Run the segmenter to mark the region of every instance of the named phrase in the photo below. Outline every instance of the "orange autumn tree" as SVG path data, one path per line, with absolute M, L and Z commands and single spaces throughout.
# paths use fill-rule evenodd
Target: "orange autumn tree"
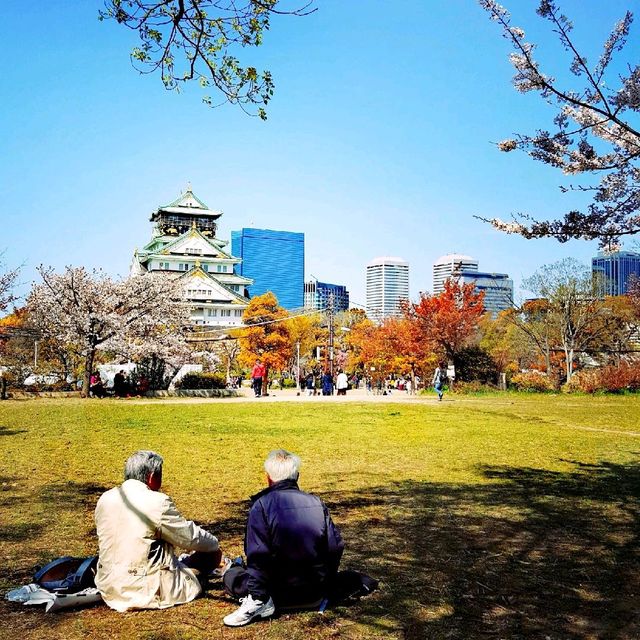
M 264 294 L 251 299 L 243 315 L 243 321 L 246 327 L 235 332 L 235 337 L 239 338 L 240 348 L 239 362 L 244 366 L 250 369 L 259 357 L 267 370 L 263 380 L 263 392 L 266 392 L 270 371 L 280 371 L 286 368 L 292 354 L 292 346 L 286 319 L 288 315 L 287 311 L 278 305 L 277 297 L 270 291 Z
M 435 356 L 429 352 L 427 344 L 422 341 L 415 322 L 407 316 L 386 318 L 379 326 L 367 320 L 356 324 L 348 335 L 348 341 L 351 348 L 351 366 L 359 368 L 370 374 L 374 381 L 378 381 L 392 374 L 411 375 L 412 389 L 415 390 L 415 380 L 416 372 L 421 372 L 435 362 Z
M 458 353 L 476 337 L 480 319 L 484 312 L 484 292 L 476 292 L 474 284 L 462 284 L 452 278 L 445 282 L 443 293 L 436 295 L 421 294 L 419 302 L 408 305 L 404 313 L 409 320 L 415 322 L 418 337 L 425 345 L 429 345 L 438 356 L 453 361 Z

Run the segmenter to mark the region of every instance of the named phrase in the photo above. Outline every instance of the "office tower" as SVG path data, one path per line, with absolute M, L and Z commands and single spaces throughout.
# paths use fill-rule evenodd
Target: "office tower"
M 597 257 L 592 258 L 592 273 L 598 276 L 600 281 L 597 284 L 601 295 L 623 295 L 627 293 L 632 276 L 640 279 L 640 253 L 625 251 L 616 251 L 614 252 L 599 252 Z
M 304 307 L 312 309 L 323 310 L 328 309 L 330 297 L 333 296 L 333 308 L 335 312 L 349 310 L 349 293 L 345 286 L 327 283 L 316 280 L 311 280 L 304 283 Z
M 484 303 L 485 312 L 489 312 L 495 317 L 499 312 L 513 307 L 513 282 L 507 274 L 481 272 L 479 271 L 460 271 L 458 279 L 461 284 L 474 284 L 476 292 L 481 291 L 485 292 Z
M 454 276 L 458 276 L 462 271 L 469 272 L 478 272 L 478 261 L 471 257 L 466 255 L 456 254 L 449 254 L 439 258 L 433 265 L 433 293 L 437 295 L 443 291 L 445 281 Z
M 225 249 L 228 242 L 216 237 L 217 221 L 223 212 L 209 209 L 193 192 L 189 185 L 186 191 L 171 203 L 158 207 L 152 214 L 150 219 L 154 224 L 151 240 L 140 250 L 136 250 L 131 265 L 131 275 L 154 273 L 177 281 L 190 306 L 191 322 L 196 325 L 205 325 L 219 327 L 242 326 L 242 315 L 249 302 L 244 290 L 253 282 L 237 273 L 237 266 L 240 261 Z
M 303 307 L 304 268 L 304 233 L 250 228 L 244 228 L 238 231 L 231 231 L 232 254 L 242 260 L 238 270 L 241 275 L 254 280 L 249 293 L 252 298 L 270 291 L 274 293 L 280 305 L 287 310 Z
M 450 254 L 441 257 L 433 264 L 433 291 L 435 295 L 444 292 L 444 283 L 449 279 L 457 280 L 461 284 L 474 284 L 476 291 L 485 291 L 484 304 L 485 310 L 495 316 L 499 312 L 513 307 L 513 282 L 507 274 L 483 272 L 478 271 L 478 261 L 469 256 L 457 254 Z
M 371 320 L 380 321 L 388 317 L 401 315 L 401 302 L 409 299 L 409 264 L 400 258 L 392 257 L 380 257 L 370 262 L 366 267 L 366 313 Z

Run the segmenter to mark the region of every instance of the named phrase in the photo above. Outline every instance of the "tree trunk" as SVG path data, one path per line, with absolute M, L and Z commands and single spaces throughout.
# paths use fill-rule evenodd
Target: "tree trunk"
M 85 366 L 81 396 L 87 398 L 89 397 L 90 381 L 91 376 L 93 371 L 93 365 L 95 354 L 95 349 L 90 349 L 87 353 L 85 360 Z
M 416 394 L 416 386 L 415 373 L 415 369 L 412 365 L 411 372 L 411 394 L 414 395 Z
M 544 355 L 547 374 L 547 375 L 550 379 L 552 375 L 552 369 L 551 364 L 550 353 L 549 349 L 546 349 Z
M 566 381 L 569 382 L 572 376 L 573 362 L 573 358 L 574 354 L 573 349 L 565 349 L 565 354 L 566 374 Z

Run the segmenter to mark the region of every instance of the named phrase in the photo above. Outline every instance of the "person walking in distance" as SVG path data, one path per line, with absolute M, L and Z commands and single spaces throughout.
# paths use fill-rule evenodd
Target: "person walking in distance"
M 348 387 L 348 379 L 346 373 L 340 368 L 336 381 L 337 396 L 338 395 L 346 396 L 346 392 Z
M 260 359 L 257 359 L 253 367 L 251 372 L 252 384 L 254 392 L 255 397 L 259 397 L 262 395 L 262 391 L 263 379 L 266 372 L 264 364 L 262 363 Z
M 446 367 L 446 363 L 441 362 L 435 370 L 433 375 L 432 384 L 436 393 L 437 391 L 439 401 L 442 401 L 444 390 L 444 386 L 446 382 L 447 378 Z

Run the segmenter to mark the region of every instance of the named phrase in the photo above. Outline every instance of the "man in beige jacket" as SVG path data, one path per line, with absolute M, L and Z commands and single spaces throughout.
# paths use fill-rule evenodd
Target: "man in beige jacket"
M 123 484 L 104 493 L 98 501 L 95 512 L 95 519 L 99 544 L 99 558 L 95 582 L 105 602 L 112 608 L 121 612 L 130 609 L 165 608 L 191 601 L 203 591 L 198 576 L 203 576 L 220 564 L 221 554 L 216 537 L 181 516 L 172 500 L 159 490 L 162 482 L 162 456 L 151 451 L 137 451 L 125 463 L 125 480 Z M 174 552 L 174 547 L 196 552 L 181 563 Z

